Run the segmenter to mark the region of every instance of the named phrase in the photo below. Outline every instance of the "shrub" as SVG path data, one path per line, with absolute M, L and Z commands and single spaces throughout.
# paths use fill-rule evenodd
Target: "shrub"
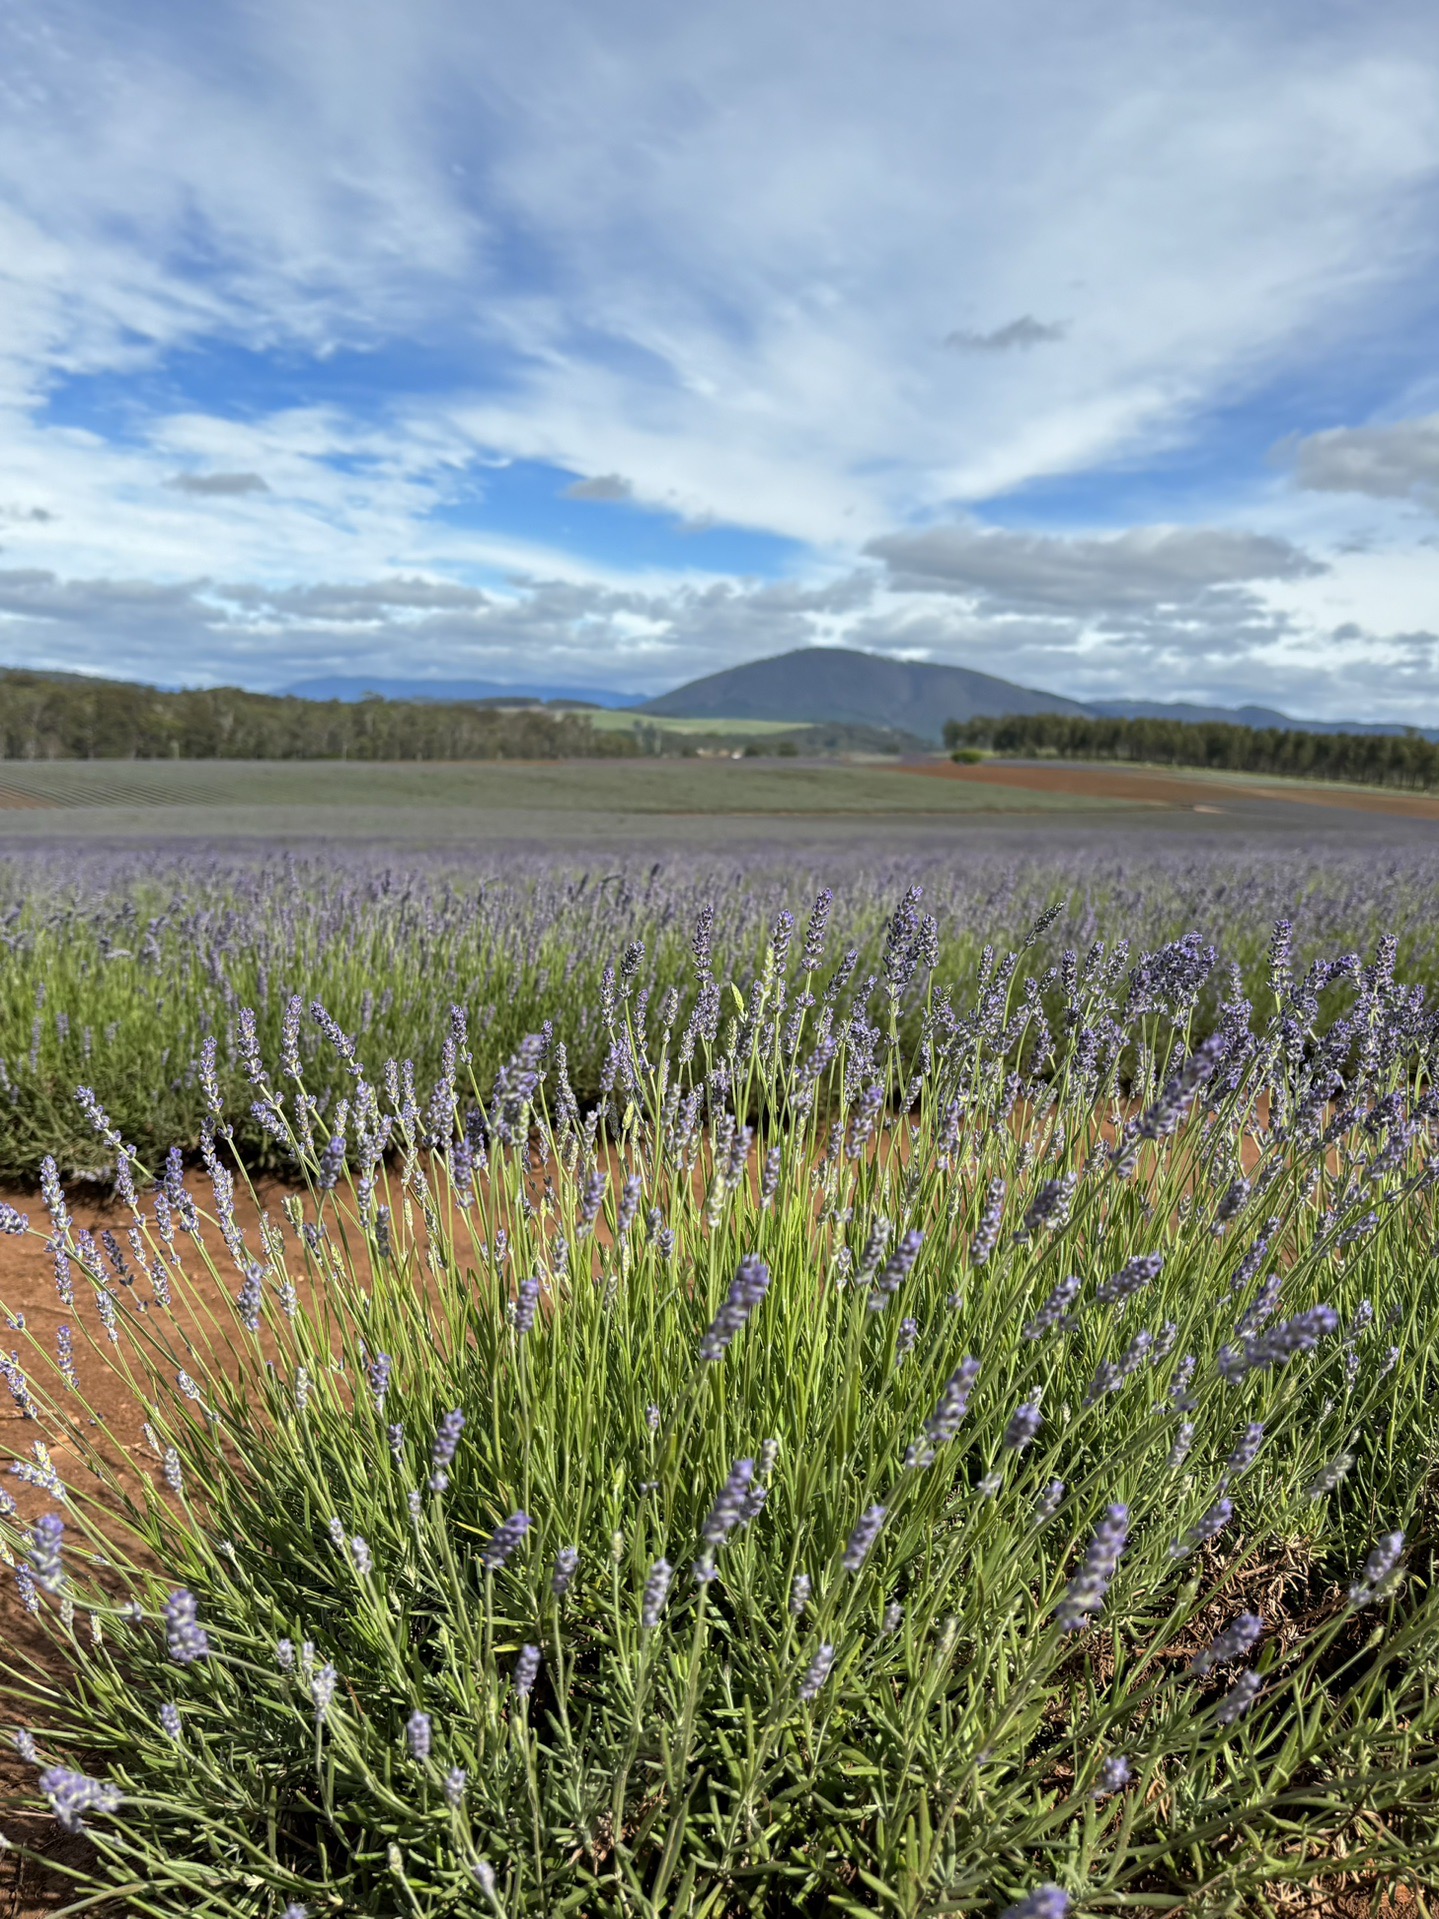
M 1296 1043 L 1314 1023 L 1276 937 L 1274 1017 L 1229 1002 L 1212 1041 L 1193 1049 L 1194 943 L 1119 964 L 1101 950 L 1026 976 L 1024 952 L 986 961 L 967 1008 L 932 993 L 933 933 L 909 894 L 888 924 L 879 978 L 837 1022 L 820 910 L 798 960 L 784 923 L 748 992 L 714 978 L 702 925 L 693 998 L 646 999 L 643 950 L 627 952 L 605 1007 L 611 1048 L 601 1105 L 581 1113 L 554 1036 L 526 1040 L 482 1094 L 457 1017 L 432 1091 L 391 1061 L 372 1082 L 350 1038 L 316 1009 L 353 1090 L 323 1127 L 305 1097 L 291 1028 L 273 1078 L 240 1021 L 255 1098 L 295 1155 L 299 1190 L 252 1244 L 236 1224 L 222 1113 L 205 1130 L 221 1255 L 197 1235 L 174 1167 L 151 1187 L 98 1109 L 137 1234 L 105 1263 L 48 1187 L 58 1277 L 82 1352 L 31 1342 L 7 1372 L 27 1425 L 14 1511 L 0 1531 L 50 1659 L 8 1682 L 43 1797 L 95 1843 L 81 1882 L 154 1913 L 676 1914 L 965 1911 L 1254 1910 L 1267 1889 L 1346 1869 L 1422 1875 L 1433 1864 L 1437 1705 L 1426 1486 L 1435 1458 L 1433 1018 L 1394 978 L 1392 947 L 1361 969 L 1346 1042 Z M 153 1456 L 133 1468 L 69 1386 L 124 1367 Z M 1117 1098 L 1117 1059 L 1139 1039 L 1147 1062 L 1136 1105 Z M 923 1029 L 901 1045 L 897 1009 L 917 990 Z M 1041 1007 L 1057 987 L 1070 1015 L 1050 1028 Z

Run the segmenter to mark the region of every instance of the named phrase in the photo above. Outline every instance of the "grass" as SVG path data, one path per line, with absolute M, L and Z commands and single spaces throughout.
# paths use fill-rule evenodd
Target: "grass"
M 803 945 L 783 920 L 752 972 L 715 972 L 712 918 L 697 928 L 693 971 L 667 991 L 634 945 L 605 989 L 603 1096 L 586 1112 L 571 1092 L 563 1022 L 481 1077 L 457 1012 L 435 1085 L 373 1063 L 320 1014 L 349 1093 L 323 1124 L 305 1098 L 293 1026 L 262 1055 L 238 1021 L 250 1092 L 290 1144 L 300 1192 L 250 1245 L 233 1224 L 220 1088 L 201 1062 L 220 1257 L 186 1234 L 178 1188 L 134 1177 L 132 1285 L 51 1209 L 75 1292 L 76 1395 L 51 1351 L 17 1327 L 24 1507 L 0 1525 L 45 1648 L 15 1658 L 9 1693 L 51 1804 L 88 1821 L 95 1850 L 77 1885 L 152 1913 L 572 1914 L 711 1919 L 737 1914 L 1256 1913 L 1334 1871 L 1430 1887 L 1439 1868 L 1439 1613 L 1431 1554 L 1437 1445 L 1433 1019 L 1396 972 L 1396 947 L 1298 974 L 1282 931 L 1252 1005 L 1227 981 L 1216 1041 L 1198 1048 L 1196 1014 L 1214 961 L 1193 941 L 1133 962 L 1123 950 L 1045 957 L 1040 932 L 954 976 L 911 894 L 887 922 L 872 980 L 841 995 L 820 908 Z M 85 1417 L 85 1377 L 124 1368 L 155 1450 L 137 1469 Z M 59 1566 L 41 1512 L 65 1519 Z

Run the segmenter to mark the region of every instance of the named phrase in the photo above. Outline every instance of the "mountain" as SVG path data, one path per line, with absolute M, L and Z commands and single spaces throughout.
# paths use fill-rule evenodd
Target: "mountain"
M 605 688 L 534 684 L 509 685 L 486 681 L 455 681 L 428 679 L 397 679 L 345 676 L 307 678 L 280 689 L 281 693 L 313 700 L 358 701 L 371 692 L 392 700 L 454 702 L 513 700 L 551 702 L 573 702 L 611 708 L 625 708 L 637 705 L 643 696 L 618 694 Z
M 1074 701 L 1029 689 L 990 675 L 962 668 L 896 660 L 845 648 L 812 647 L 753 662 L 699 679 L 644 703 L 638 710 L 656 717 L 771 720 L 797 723 L 840 722 L 893 728 L 938 744 L 945 720 L 1049 712 L 1084 715 L 1087 708 Z

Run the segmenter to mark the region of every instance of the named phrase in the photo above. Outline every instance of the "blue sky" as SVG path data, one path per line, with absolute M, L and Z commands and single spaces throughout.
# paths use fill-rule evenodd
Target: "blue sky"
M 1424 1 L 1209 0 L 1160 9 L 1118 0 L 902 0 L 895 6 L 532 0 L 521 9 L 446 0 L 59 1 L 0 22 L 0 661 L 263 688 L 330 674 L 652 689 L 791 646 L 846 644 L 977 667 L 1075 696 L 1260 700 L 1312 715 L 1439 721 L 1439 15 Z

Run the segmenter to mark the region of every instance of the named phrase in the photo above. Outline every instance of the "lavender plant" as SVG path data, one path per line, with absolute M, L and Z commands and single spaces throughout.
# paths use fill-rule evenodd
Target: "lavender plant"
M 246 1041 L 246 1090 L 299 1170 L 296 1195 L 252 1244 L 239 1223 L 222 1085 L 202 1134 L 212 1198 L 197 1218 L 172 1166 L 141 1172 L 99 1100 L 93 1123 L 125 1166 L 129 1285 L 74 1225 L 53 1174 L 32 1234 L 71 1290 L 67 1350 L 18 1325 L 6 1376 L 16 1408 L 0 1543 L 25 1609 L 2 1689 L 40 1804 L 93 1842 L 79 1885 L 149 1913 L 604 1914 L 1245 1910 L 1333 1868 L 1425 1882 L 1438 1868 L 1439 1703 L 1430 1503 L 1439 1430 L 1434 1351 L 1439 1021 L 1386 947 L 1334 974 L 1349 1000 L 1292 973 L 1257 1012 L 1232 985 L 1202 1050 L 1194 1018 L 1206 961 L 1196 940 L 1139 955 L 1020 944 L 950 991 L 912 894 L 880 937 L 877 978 L 831 993 L 836 968 L 779 923 L 754 975 L 718 984 L 715 925 L 702 919 L 683 990 L 660 991 L 632 949 L 600 984 L 605 1066 L 594 1099 L 577 1093 L 561 1028 L 543 1028 L 483 1073 L 466 1030 L 447 1025 L 428 1086 L 402 1060 L 371 1070 L 344 1021 L 290 1020 L 272 1054 Z M 123 1377 L 147 1451 L 86 1406 L 87 1386 Z M 345 1104 L 319 1123 L 301 1034 L 329 1046 Z

